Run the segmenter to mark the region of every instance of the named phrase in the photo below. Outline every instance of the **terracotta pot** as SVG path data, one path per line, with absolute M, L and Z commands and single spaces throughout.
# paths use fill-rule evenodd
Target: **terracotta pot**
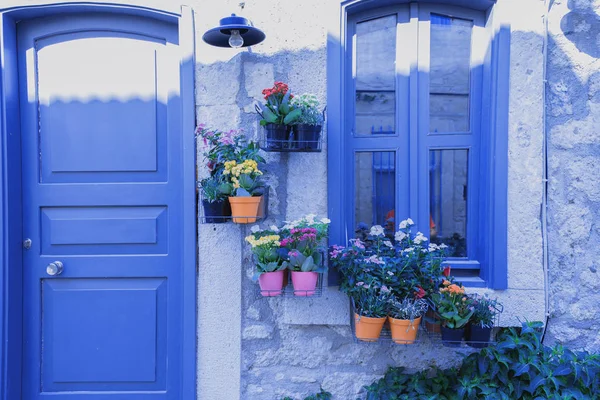
M 393 343 L 402 344 L 413 344 L 416 338 L 421 320 L 421 317 L 414 319 L 411 323 L 411 320 L 406 320 L 391 318 L 389 318 L 391 331 Z
M 229 197 L 229 201 L 231 205 L 233 220 L 234 223 L 247 224 L 256 222 L 261 202 L 262 196 L 236 197 Z
M 355 335 L 359 340 L 372 342 L 378 340 L 382 329 L 387 317 L 376 318 L 361 316 L 354 312 L 355 324 Z
M 437 334 L 441 333 L 441 331 L 440 327 L 441 327 L 439 318 L 435 312 L 431 309 L 428 309 L 428 310 L 425 315 L 426 319 L 425 320 L 425 327 L 428 333 L 437 333 Z M 432 322 L 428 321 L 430 320 L 434 322 Z
M 315 272 L 309 272 L 291 271 L 291 277 L 295 296 L 310 296 L 314 295 L 318 277 L 318 274 Z
M 454 329 L 441 326 L 441 332 L 442 344 L 447 347 L 460 347 L 464 334 L 465 328 Z
M 261 295 L 267 297 L 280 296 L 282 293 L 284 274 L 284 270 L 279 271 L 262 273 L 259 277 L 259 285 L 261 289 Z

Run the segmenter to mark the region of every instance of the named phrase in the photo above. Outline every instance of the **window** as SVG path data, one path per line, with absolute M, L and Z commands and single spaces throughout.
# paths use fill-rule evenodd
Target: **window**
M 434 243 L 447 243 L 453 250 L 447 262 L 453 267 L 453 273 L 468 285 L 506 288 L 506 249 L 502 250 L 506 240 L 506 191 L 506 135 L 499 121 L 505 113 L 501 101 L 507 89 L 499 91 L 501 66 L 500 56 L 501 42 L 492 31 L 491 18 L 482 11 L 453 7 L 411 3 L 353 12 L 347 8 L 339 66 L 342 73 L 340 85 L 331 84 L 329 90 L 340 90 L 339 124 L 329 131 L 329 209 L 333 215 L 332 236 L 337 243 L 345 243 L 360 226 L 382 225 L 392 236 L 400 220 L 410 217 L 416 222 L 418 230 L 427 234 Z M 330 126 L 335 123 L 330 106 Z

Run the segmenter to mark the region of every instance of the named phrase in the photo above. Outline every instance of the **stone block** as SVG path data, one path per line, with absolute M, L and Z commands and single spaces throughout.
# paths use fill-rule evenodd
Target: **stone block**
M 244 72 L 245 83 L 244 84 L 247 95 L 255 100 L 264 104 L 264 96 L 262 92 L 265 88 L 269 88 L 273 86 L 275 80 L 274 73 L 273 64 L 266 63 L 243 62 Z M 253 105 L 252 108 L 249 112 L 254 113 L 255 111 Z M 248 112 L 245 108 L 244 112 Z
M 240 89 L 241 61 L 241 57 L 236 57 L 231 60 L 207 65 L 201 64 L 197 64 L 196 69 L 196 106 L 220 106 L 230 104 L 236 104 L 237 96 Z

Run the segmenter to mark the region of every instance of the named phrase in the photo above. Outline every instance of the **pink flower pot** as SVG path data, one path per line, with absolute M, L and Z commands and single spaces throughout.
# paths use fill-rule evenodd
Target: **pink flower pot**
M 262 273 L 259 277 L 259 283 L 261 290 L 261 296 L 271 297 L 281 295 L 283 286 L 284 270 L 279 271 Z
M 312 296 L 315 292 L 318 276 L 317 272 L 304 272 L 292 271 L 292 280 L 294 291 L 294 296 Z

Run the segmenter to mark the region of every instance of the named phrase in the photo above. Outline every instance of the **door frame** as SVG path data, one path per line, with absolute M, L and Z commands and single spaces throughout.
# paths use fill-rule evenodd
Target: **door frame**
M 196 297 L 197 261 L 195 189 L 196 158 L 193 133 L 195 128 L 194 68 L 195 64 L 195 33 L 192 8 L 183 5 L 179 12 L 173 12 L 172 6 L 164 10 L 128 5 L 105 4 L 100 0 L 93 2 L 31 5 L 0 9 L 0 400 L 21 398 L 22 339 L 23 335 L 22 322 L 22 250 L 22 219 L 20 123 L 16 25 L 17 21 L 69 12 L 108 12 L 163 20 L 177 24 L 179 30 L 180 66 L 180 97 L 182 113 L 183 144 L 181 161 L 183 165 L 183 234 L 182 291 L 183 299 L 182 322 L 182 399 L 196 399 Z

